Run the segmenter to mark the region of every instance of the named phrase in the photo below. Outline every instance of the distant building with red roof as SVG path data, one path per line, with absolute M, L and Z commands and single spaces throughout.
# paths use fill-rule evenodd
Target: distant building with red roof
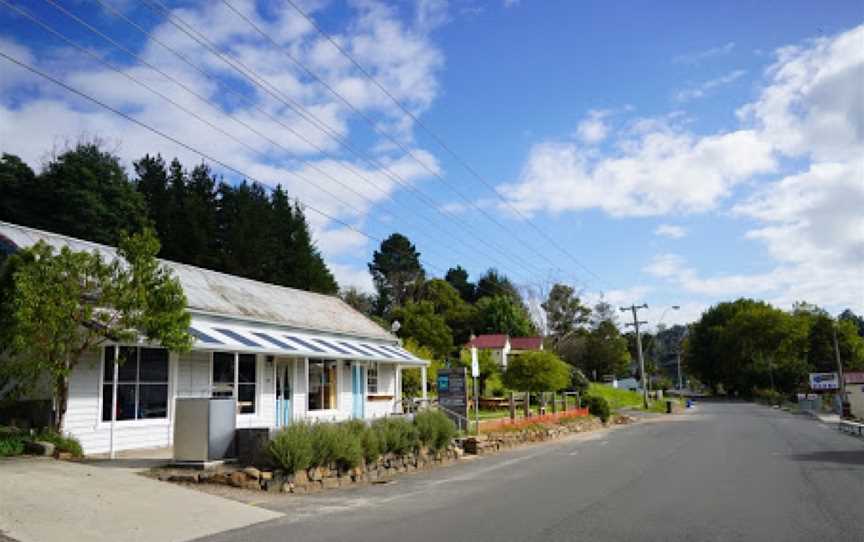
M 493 359 L 503 368 L 507 368 L 507 356 L 510 354 L 518 354 L 531 351 L 543 351 L 543 338 L 539 336 L 531 337 L 511 337 L 506 334 L 484 334 L 472 338 L 469 342 L 465 344 L 465 348 L 475 348 L 490 351 Z

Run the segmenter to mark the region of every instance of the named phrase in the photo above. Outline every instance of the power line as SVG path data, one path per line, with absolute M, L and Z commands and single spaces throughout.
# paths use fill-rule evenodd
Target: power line
M 45 0 L 67 16 L 149 68 L 155 71 L 187 92 L 209 107 L 222 114 L 209 100 L 172 76 L 137 55 L 74 14 L 68 11 L 51 0 Z M 17 8 L 13 8 L 20 13 L 56 36 L 89 55 L 110 69 L 126 77 L 151 92 L 167 100 L 188 114 L 212 127 L 210 123 L 189 110 L 164 96 L 136 78 L 126 73 L 87 50 L 49 26 L 26 12 Z M 300 158 L 301 162 L 307 165 L 371 205 L 375 205 L 375 202 L 333 176 L 313 163 Z M 354 211 L 359 215 L 364 214 L 359 209 L 316 183 L 295 172 L 290 172 L 292 175 L 327 194 L 342 205 Z M 227 116 L 260 137 L 290 153 L 286 147 L 233 115 L 229 114 Z M 225 131 L 219 130 L 225 136 L 259 154 L 263 154 L 262 152 L 250 147 Z M 373 215 L 374 220 L 387 228 L 390 226 Z M 7 0 L 0 0 L 8 5 Z
M 431 174 L 439 179 L 470 206 L 480 213 L 491 222 L 503 230 L 524 246 L 548 262 L 556 269 L 562 271 L 559 266 L 531 244 L 524 241 L 519 236 L 493 217 L 484 209 L 477 205 L 449 182 L 437 171 L 430 167 L 401 142 L 391 135 L 380 129 L 372 119 L 304 64 L 296 58 L 256 24 L 233 6 L 228 0 L 222 0 L 223 4 L 244 21 L 275 48 L 284 52 L 285 56 L 306 73 L 318 82 L 368 124 L 377 133 L 386 138 L 408 156 L 413 159 Z
M 226 170 L 230 171 L 241 177 L 248 179 L 272 191 L 270 187 L 255 177 L 213 156 L 158 129 L 58 79 L 43 71 L 0 50 L 0 57 L 28 71 L 49 81 L 71 93 L 104 109 L 140 127 L 197 155 L 206 160 L 219 165 Z M 353 231 L 370 240 L 381 243 L 382 239 L 366 232 L 306 202 L 301 202 L 304 209 L 308 209 L 321 216 Z M 427 267 L 441 271 L 440 267 L 429 262 L 421 259 L 421 263 Z M 6 0 L 0 0 L 6 4 Z
M 394 173 L 386 166 L 374 159 L 365 157 L 333 129 L 303 106 L 284 94 L 264 77 L 241 61 L 223 53 L 205 36 L 180 17 L 175 15 L 163 4 L 157 0 L 144 0 L 147 7 L 156 12 L 165 16 L 169 23 L 195 41 L 240 74 L 275 99 L 285 104 L 313 126 L 327 135 L 354 154 L 382 169 L 389 177 L 408 189 L 425 203 L 442 215 L 460 223 L 468 230 L 472 227 L 461 218 L 445 210 L 421 191 Z M 526 268 L 533 266 L 533 262 L 522 259 L 518 254 L 505 257 L 519 262 Z M 507 254 L 506 250 L 496 243 L 486 240 L 485 242 L 503 254 Z M 428 170 L 428 165 L 419 160 L 422 167 Z M 438 172 L 429 171 L 434 174 Z
M 330 42 L 336 49 L 356 67 L 361 74 L 369 80 L 391 100 L 396 106 L 425 132 L 441 147 L 468 171 L 491 191 L 509 208 L 532 227 L 538 233 L 556 248 L 572 260 L 580 267 L 600 282 L 605 282 L 601 278 L 558 243 L 506 199 L 482 176 L 466 161 L 460 156 L 439 136 L 434 132 L 400 101 L 342 46 L 317 24 L 318 23 L 292 0 L 285 0 L 291 7 L 315 28 L 317 32 Z M 226 0 L 222 1 L 230 6 Z

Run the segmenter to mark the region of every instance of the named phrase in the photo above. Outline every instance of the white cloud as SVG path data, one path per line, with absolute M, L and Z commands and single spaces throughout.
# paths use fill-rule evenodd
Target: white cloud
M 618 153 L 600 158 L 570 141 L 539 143 L 533 146 L 517 183 L 502 186 L 500 190 L 521 212 L 530 214 L 543 210 L 555 212 L 574 211 L 597 207 L 614 216 L 648 216 L 679 212 L 698 212 L 714 208 L 720 199 L 727 196 L 732 186 L 748 179 L 753 175 L 774 170 L 775 166 L 771 144 L 760 139 L 757 133 L 747 129 L 701 137 L 685 132 L 681 128 L 653 118 L 649 130 L 642 122 L 617 140 Z
M 747 74 L 745 70 L 734 70 L 722 76 L 705 81 L 695 86 L 683 90 L 677 93 L 675 97 L 676 101 L 684 102 L 704 97 L 713 90 L 719 87 L 731 84 Z
M 762 296 L 784 307 L 802 299 L 831 307 L 864 309 L 864 162 L 864 97 L 860 81 L 864 80 L 864 25 L 845 32 L 776 51 L 776 62 L 765 71 L 765 81 L 757 98 L 736 111 L 741 126 L 706 136 L 687 130 L 686 117 L 637 119 L 626 129 L 609 135 L 615 150 L 603 153 L 595 149 L 584 150 L 574 141 L 548 141 L 534 144 L 518 181 L 499 188 L 522 212 L 559 212 L 598 208 L 614 216 L 662 215 L 715 210 L 739 187 L 746 187 L 752 195 L 733 203 L 732 216 L 755 221 L 746 238 L 763 244 L 775 265 L 765 272 L 702 274 L 679 255 L 658 255 L 644 271 L 675 284 L 688 293 L 717 299 L 740 295 Z M 732 45 L 691 56 L 691 62 L 731 51 Z M 713 89 L 725 82 L 719 78 L 707 86 Z M 724 81 L 741 77 L 733 71 Z M 655 233 L 671 233 L 661 225 Z
M 710 48 L 705 50 L 692 52 L 680 55 L 674 58 L 672 62 L 683 64 L 689 64 L 694 65 L 710 59 L 727 55 L 731 53 L 735 46 L 735 42 L 728 42 L 728 43 L 718 46 Z
M 503 0 L 504 7 L 507 8 L 515 7 L 521 3 L 521 0 Z
M 205 98 L 200 101 L 147 67 L 125 64 L 121 71 L 138 79 L 233 135 L 239 142 L 208 127 L 120 74 L 105 69 L 71 48 L 42 47 L 33 50 L 0 35 L 0 50 L 42 69 L 107 103 L 271 186 L 281 183 L 292 197 L 357 227 L 363 226 L 372 208 L 395 194 L 400 188 L 382 168 L 339 153 L 338 143 L 285 107 L 285 99 L 302 105 L 341 138 L 350 138 L 355 113 L 323 88 L 221 3 L 202 2 L 171 11 L 267 80 L 277 99 L 250 83 L 168 22 L 162 21 L 151 29 L 154 36 L 236 89 L 241 89 L 254 106 L 228 93 L 221 86 L 188 66 L 153 40 L 142 43 L 138 54 Z M 4 152 L 16 154 L 35 167 L 55 142 L 73 142 L 83 135 L 121 140 L 118 153 L 128 166 L 145 153 L 176 157 L 189 166 L 201 161 L 201 157 L 0 60 L 0 138 Z M 437 74 L 443 63 L 443 54 L 431 43 L 428 33 L 446 20 L 446 2 L 426 0 L 417 5 L 414 18 L 407 21 L 393 8 L 374 2 L 351 3 L 352 15 L 336 39 L 395 96 L 419 116 L 438 94 Z M 412 124 L 398 108 L 288 6 L 268 7 L 262 13 L 251 0 L 231 3 L 352 102 L 360 111 L 377 119 L 434 173 L 440 170 L 436 157 L 412 144 Z M 320 247 L 328 257 L 365 249 L 368 239 L 309 210 L 307 215 Z M 391 148 L 377 151 L 373 158 L 410 184 L 429 176 L 429 172 L 404 153 Z M 127 24 L 105 12 L 93 25 L 115 25 L 140 38 Z M 215 170 L 234 180 L 237 176 L 214 165 Z M 308 143 L 286 130 L 286 126 L 306 138 Z M 240 124 L 252 125 L 254 133 Z M 326 157 L 315 147 L 333 155 Z M 58 15 L 71 28 L 78 28 Z
M 609 113 L 604 111 L 592 110 L 585 119 L 581 121 L 577 128 L 577 134 L 580 140 L 587 144 L 596 144 L 603 140 L 607 135 L 609 129 L 602 119 Z
M 355 266 L 332 263 L 329 266 L 341 288 L 344 289 L 354 287 L 363 292 L 368 293 L 374 293 L 374 288 L 371 275 L 366 268 L 355 267 Z
M 667 237 L 673 239 L 677 239 L 685 237 L 687 233 L 686 229 L 680 226 L 667 224 L 661 224 L 654 230 L 654 234 L 660 236 Z

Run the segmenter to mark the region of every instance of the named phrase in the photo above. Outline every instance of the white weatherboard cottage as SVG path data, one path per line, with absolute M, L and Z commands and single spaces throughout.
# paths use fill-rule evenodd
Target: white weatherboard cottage
M 179 279 L 187 297 L 192 320 L 190 332 L 196 339 L 191 353 L 178 354 L 152 345 L 107 344 L 101 349 L 88 352 L 70 377 L 69 400 L 63 430 L 79 439 L 86 454 L 172 446 L 174 399 L 189 397 L 234 397 L 237 401 L 236 427 L 280 427 L 297 420 L 336 421 L 354 418 L 371 419 L 401 412 L 401 368 L 421 367 L 424 399 L 427 361 L 419 359 L 401 348 L 398 339 L 338 298 L 254 281 L 174 262 L 162 261 Z M 0 222 L 0 250 L 9 251 L 28 247 L 41 240 L 57 248 L 65 245 L 76 251 L 95 251 L 110 259 L 117 258 L 114 248 L 16 225 Z M 112 447 L 112 396 L 116 401 Z M 115 360 L 121 360 L 116 381 L 113 374 Z

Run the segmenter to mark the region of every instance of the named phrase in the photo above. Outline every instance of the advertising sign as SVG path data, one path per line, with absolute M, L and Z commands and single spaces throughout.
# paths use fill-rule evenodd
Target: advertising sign
M 437 383 L 438 401 L 439 405 L 448 411 L 452 411 L 462 416 L 467 418 L 468 399 L 467 394 L 468 389 L 467 384 L 467 370 L 464 366 L 457 368 L 442 368 L 437 370 Z
M 810 388 L 813 390 L 834 390 L 839 389 L 839 378 L 837 373 L 810 373 L 809 376 Z

